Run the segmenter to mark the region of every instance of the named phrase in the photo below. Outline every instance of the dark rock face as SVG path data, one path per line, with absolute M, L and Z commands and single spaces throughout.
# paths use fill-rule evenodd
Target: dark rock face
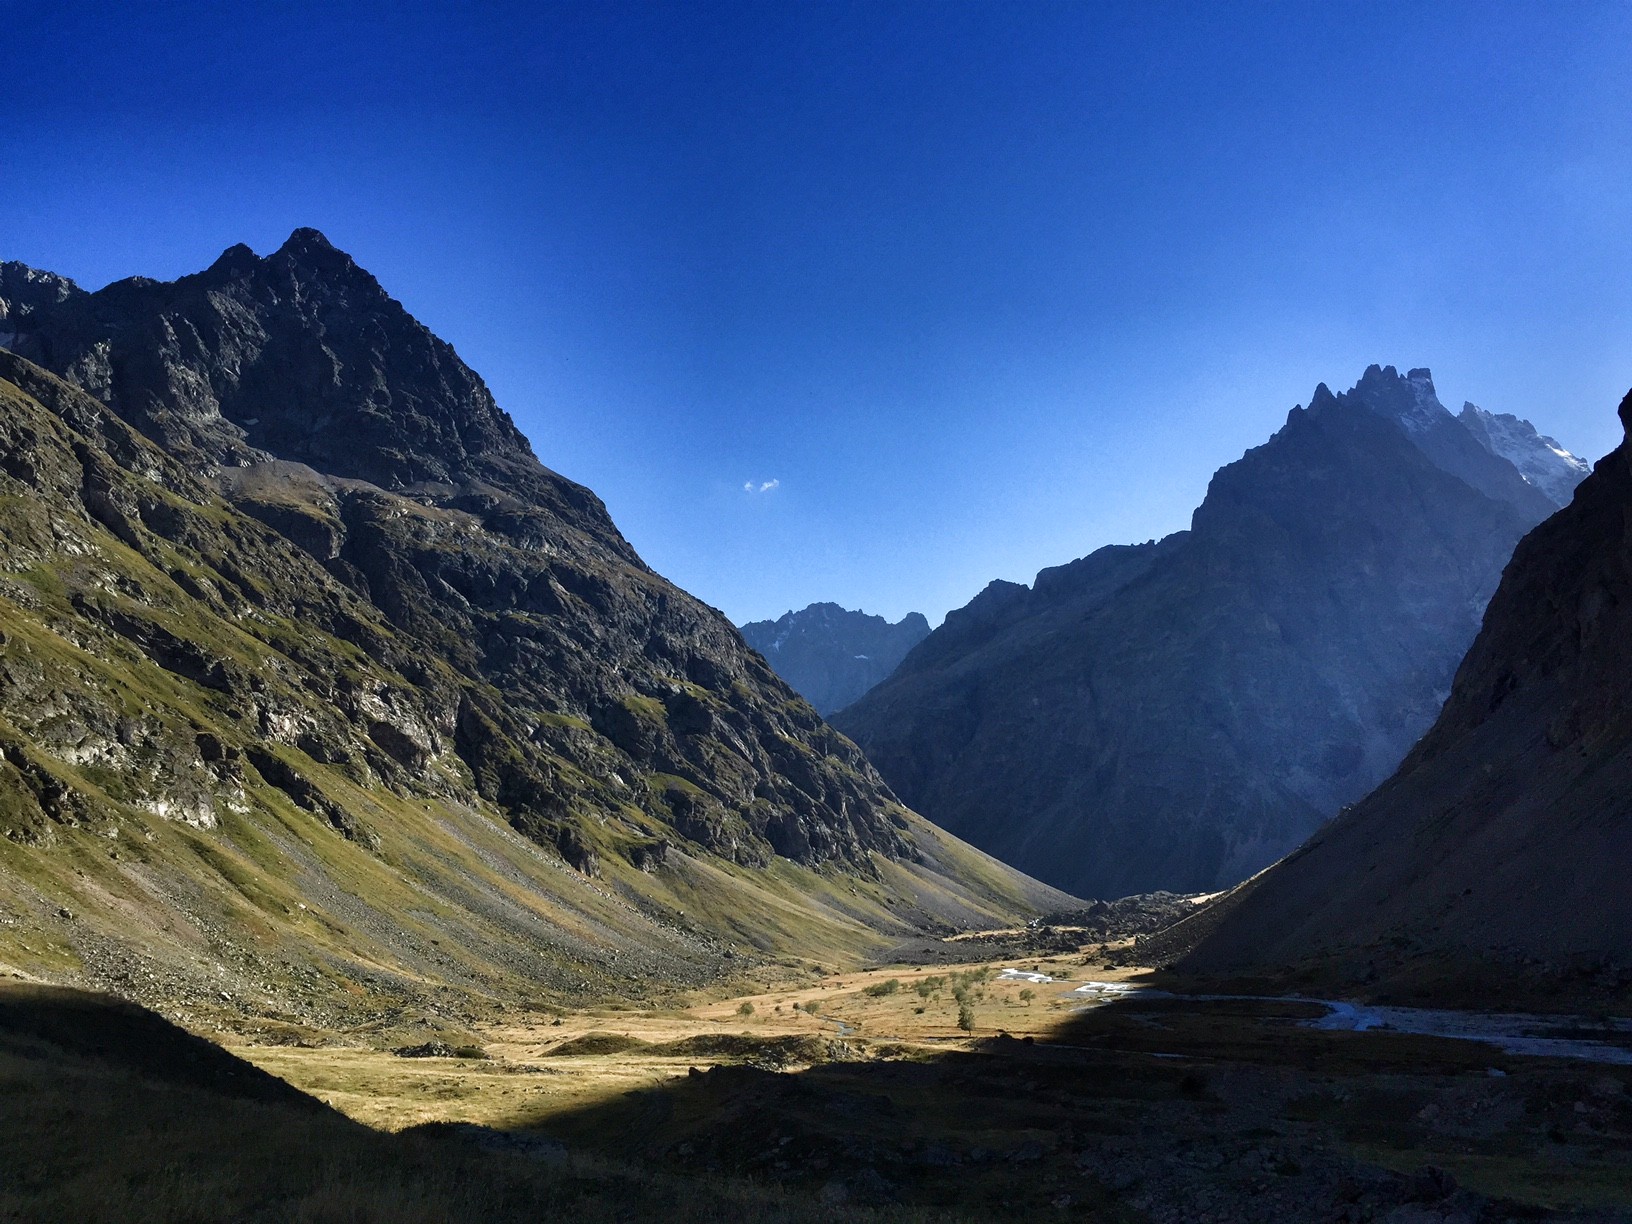
M 1507 462 L 1486 449 L 1437 403 L 1427 372 L 1372 368 L 1352 391 L 1337 396 L 1322 386 L 1270 441 L 1217 473 L 1189 531 L 1142 546 L 1108 548 L 1039 575 L 1032 588 L 996 582 L 914 649 L 892 677 L 836 718 L 908 803 L 982 848 L 1080 896 L 1114 896 L 1165 889 L 1189 892 L 1227 886 L 1274 861 L 1390 772 L 1436 713 L 1513 545 L 1552 505 Z
M 83 293 L 71 280 L 52 273 L 41 271 L 13 261 L 0 262 L 0 339 L 9 344 L 19 331 L 28 329 L 39 310 L 51 308 Z
M 752 622 L 739 627 L 745 640 L 763 655 L 780 676 L 826 717 L 850 704 L 889 675 L 910 650 L 930 633 L 928 622 L 921 613 L 910 613 L 894 625 L 879 616 L 844 609 L 833 603 L 815 603 L 798 612 L 791 611 L 774 621 Z
M 1246 889 L 1185 963 L 1197 971 L 1279 973 L 1294 967 L 1373 988 L 1411 992 L 1497 990 L 1528 977 L 1567 987 L 1572 976 L 1609 988 L 1623 987 L 1632 975 L 1632 896 L 1624 877 L 1632 855 L 1632 710 L 1626 699 L 1632 680 L 1632 458 L 1624 440 L 1577 489 L 1572 503 L 1526 536 L 1515 552 L 1441 714 L 1391 779 Z M 1632 426 L 1631 394 L 1620 408 L 1623 424 Z
M 591 842 L 647 845 L 652 820 L 708 851 L 748 865 L 780 855 L 870 872 L 870 855 L 912 857 L 894 799 L 859 752 L 787 689 L 720 616 L 646 569 L 590 492 L 544 468 L 478 377 L 347 256 L 313 230 L 297 230 L 277 253 L 262 259 L 244 246 L 230 248 L 207 271 L 167 284 L 134 277 L 92 294 L 53 289 L 51 278 L 6 271 L 6 282 L 42 287 L 12 347 L 100 399 L 112 413 L 212 480 L 232 503 L 302 549 L 355 597 L 379 612 L 400 644 L 399 667 L 417 695 L 411 715 L 360 703 L 355 720 L 365 735 L 350 747 L 318 728 L 296 743 L 311 757 L 363 751 L 384 773 L 420 773 L 439 753 L 456 753 L 480 796 L 506 809 L 516 826 L 592 871 Z M 228 667 L 210 682 L 236 694 L 241 685 Z M 195 669 L 225 668 L 202 652 Z

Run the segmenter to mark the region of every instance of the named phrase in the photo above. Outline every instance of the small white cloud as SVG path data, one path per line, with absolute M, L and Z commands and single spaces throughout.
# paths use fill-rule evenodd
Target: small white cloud
M 745 492 L 752 494 L 765 493 L 780 487 L 780 479 L 772 479 L 767 481 L 757 483 L 751 480 L 746 482 L 743 487 Z

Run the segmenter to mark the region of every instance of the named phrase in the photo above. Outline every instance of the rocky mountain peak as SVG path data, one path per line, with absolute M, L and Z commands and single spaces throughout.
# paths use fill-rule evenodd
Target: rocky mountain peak
M 1337 402 L 1337 398 L 1325 382 L 1320 382 L 1309 399 L 1308 409 L 1312 411 Z
M 260 264 L 260 258 L 248 244 L 239 243 L 228 247 L 202 275 L 218 279 L 228 279 L 250 273 Z
M 301 254 L 328 252 L 337 252 L 337 248 L 331 243 L 321 231 L 312 227 L 296 227 L 280 249 L 280 253 Z
M 296 228 L 271 259 L 275 261 L 286 261 L 311 272 L 324 273 L 341 273 L 360 269 L 350 254 L 334 246 L 318 229 L 307 227 Z M 368 276 L 368 280 L 377 286 L 372 277 Z
M 1429 368 L 1411 368 L 1403 377 L 1394 366 L 1369 365 L 1353 389 L 1329 399 L 1347 407 L 1363 409 L 1394 423 L 1435 466 L 1458 478 L 1485 495 L 1508 503 L 1536 522 L 1558 507 L 1553 497 L 1527 480 L 1510 458 L 1482 440 L 1440 402 Z M 1318 390 L 1310 405 L 1327 402 Z
M 596 498 L 540 466 L 529 443 L 454 349 L 423 326 L 364 269 L 315 229 L 301 228 L 271 255 L 262 258 L 242 244 L 227 249 L 206 271 L 168 283 L 133 277 L 91 294 L 56 293 L 35 311 L 18 351 L 94 394 L 172 450 L 189 450 L 205 463 L 237 468 L 273 457 L 305 464 L 327 474 L 451 501 L 542 503 L 598 532 L 610 527 Z
M 1348 398 L 1395 421 L 1412 434 L 1422 434 L 1438 427 L 1452 414 L 1439 402 L 1430 370 L 1424 367 L 1411 369 L 1402 377 L 1395 367 L 1374 365 L 1368 367 Z
M 15 333 L 26 328 L 30 317 L 41 309 L 56 305 L 85 292 L 68 278 L 14 261 L 0 262 L 0 334 Z
M 763 655 L 775 671 L 825 716 L 847 706 L 888 676 L 912 648 L 931 632 L 923 614 L 912 612 L 893 625 L 882 617 L 844 608 L 834 602 L 818 602 L 798 611 L 789 611 L 774 621 L 751 622 L 739 627 L 746 641 Z
M 1555 439 L 1540 434 L 1530 422 L 1506 413 L 1490 413 L 1466 401 L 1457 420 L 1492 453 L 1506 459 L 1516 468 L 1527 483 L 1541 491 L 1558 507 L 1568 504 L 1576 487 L 1590 471 L 1590 465 L 1565 449 Z

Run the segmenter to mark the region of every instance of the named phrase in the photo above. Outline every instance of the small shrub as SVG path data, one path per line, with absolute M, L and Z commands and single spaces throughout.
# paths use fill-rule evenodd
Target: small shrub
M 885 997 L 895 994 L 900 990 L 901 984 L 898 979 L 892 978 L 883 982 L 871 984 L 865 987 L 863 993 L 870 997 L 879 998 Z
M 975 1021 L 973 1009 L 968 1000 L 960 1001 L 957 1022 L 958 1028 L 966 1032 L 972 1032 L 975 1026 Z
M 754 1003 L 745 1000 L 739 1006 L 736 1013 L 745 1017 L 753 1015 L 755 1011 Z
M 1029 1004 L 1035 996 L 1035 991 L 1029 988 L 1024 988 L 1019 993 L 1019 997 L 1022 1002 Z

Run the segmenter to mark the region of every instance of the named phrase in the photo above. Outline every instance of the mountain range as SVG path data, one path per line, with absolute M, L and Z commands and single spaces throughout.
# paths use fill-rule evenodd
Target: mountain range
M 1108 547 L 1039 574 L 1031 586 L 995 581 L 915 647 L 891 677 L 834 718 L 909 805 L 1004 860 L 1081 896 L 1115 896 L 1161 889 L 1196 891 L 1227 887 L 1273 862 L 1390 774 L 1436 716 L 1515 543 L 1564 501 L 1584 465 L 1523 422 L 1466 408 L 1460 420 L 1440 405 L 1428 370 L 1371 366 L 1352 390 L 1336 395 L 1323 384 L 1269 441 L 1216 473 L 1188 531 L 1142 545 Z
M 878 616 L 844 609 L 834 603 L 815 603 L 798 612 L 790 611 L 774 621 L 750 622 L 739 627 L 746 642 L 760 652 L 774 670 L 826 717 L 849 705 L 890 675 L 909 651 L 930 633 L 925 616 L 914 611 L 893 624 Z
M 12 262 L 0 272 L 0 784 L 0 960 L 18 972 L 99 984 L 168 1006 L 237 1010 L 295 1027 L 393 1007 L 470 1007 L 471 1000 L 658 993 L 766 958 L 850 955 L 932 927 L 1022 918 L 1063 898 L 938 831 L 898 801 L 860 752 L 779 679 L 724 618 L 648 569 L 590 491 L 546 468 L 476 374 L 346 254 L 305 228 L 266 258 L 233 246 L 205 271 L 169 283 L 135 277 L 94 292 Z

